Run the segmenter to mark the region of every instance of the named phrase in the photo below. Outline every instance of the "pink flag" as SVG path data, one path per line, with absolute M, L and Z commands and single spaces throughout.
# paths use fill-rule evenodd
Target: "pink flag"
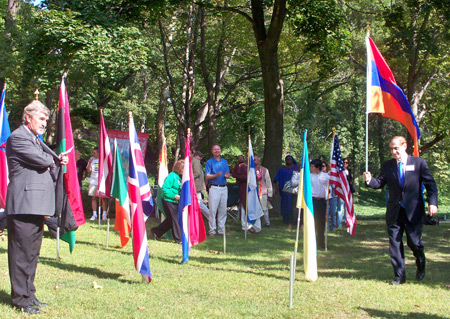
M 111 197 L 111 184 L 112 166 L 113 160 L 112 156 L 110 143 L 108 135 L 105 126 L 104 122 L 103 113 L 100 109 L 100 130 L 99 153 L 99 165 L 98 188 L 98 195 L 105 197 Z
M 5 108 L 4 99 L 5 98 L 6 84 L 1 94 L 0 107 L 0 208 L 4 208 L 5 206 L 6 197 L 8 181 L 8 172 L 6 156 L 5 148 L 7 139 L 8 139 L 11 133 Z

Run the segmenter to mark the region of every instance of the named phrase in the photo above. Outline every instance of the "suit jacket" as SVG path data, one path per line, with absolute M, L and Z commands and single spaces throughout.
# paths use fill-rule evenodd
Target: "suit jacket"
M 196 191 L 197 192 L 201 192 L 206 189 L 204 179 L 204 175 L 202 167 L 200 162 L 197 158 L 193 157 L 192 156 L 191 160 L 195 185 Z
M 55 209 L 55 194 L 54 183 L 56 175 L 56 167 L 55 162 L 59 164 L 59 158 L 53 151 L 40 140 L 36 141 L 34 134 L 21 124 L 10 136 L 6 144 L 6 151 L 10 181 L 8 187 L 5 209 L 8 215 L 28 214 L 49 216 L 54 215 Z
M 389 190 L 389 198 L 386 211 L 386 222 L 388 226 L 394 224 L 398 216 L 401 206 L 402 199 L 406 214 L 409 221 L 414 224 L 422 223 L 422 219 L 425 213 L 424 204 L 422 196 L 421 185 L 423 183 L 427 191 L 429 205 L 437 205 L 438 199 L 438 193 L 436 184 L 425 161 L 421 158 L 412 156 L 408 156 L 405 171 L 405 180 L 403 190 L 401 187 L 398 174 L 398 167 L 396 159 L 392 159 L 382 164 L 381 175 L 377 178 L 372 178 L 368 184 L 369 187 L 376 189 L 381 188 L 387 183 Z

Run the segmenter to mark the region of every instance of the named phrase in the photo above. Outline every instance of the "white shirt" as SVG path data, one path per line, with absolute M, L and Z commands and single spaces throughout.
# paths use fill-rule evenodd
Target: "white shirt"
M 327 173 L 321 172 L 317 174 L 311 172 L 310 179 L 311 177 L 311 185 L 312 197 L 321 198 L 325 199 L 327 191 L 327 187 L 329 178 L 329 176 Z
M 93 158 L 93 160 L 90 164 L 92 169 L 91 172 L 89 180 L 89 183 L 93 185 L 98 185 L 99 166 L 99 159 L 97 159 Z

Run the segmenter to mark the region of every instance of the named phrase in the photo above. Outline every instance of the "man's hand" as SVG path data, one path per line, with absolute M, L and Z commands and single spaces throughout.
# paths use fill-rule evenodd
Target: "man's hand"
M 363 178 L 366 183 L 369 183 L 372 177 L 370 172 L 364 172 L 363 174 Z
M 429 205 L 428 208 L 428 212 L 430 216 L 431 216 L 435 215 L 438 211 L 438 209 L 436 205 Z
M 224 177 L 228 179 L 230 177 L 230 173 L 228 172 L 226 172 L 224 176 L 226 176 Z
M 60 156 L 60 164 L 64 166 L 68 164 L 69 160 L 69 157 L 66 155 L 62 155 L 64 156 Z

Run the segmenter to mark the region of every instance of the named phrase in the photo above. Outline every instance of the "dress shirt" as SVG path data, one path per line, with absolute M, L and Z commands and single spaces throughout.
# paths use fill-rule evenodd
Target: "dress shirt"
M 310 177 L 311 181 L 311 185 L 312 197 L 317 198 L 321 198 L 325 199 L 326 195 L 329 176 L 327 173 L 321 172 L 317 174 L 311 172 Z

